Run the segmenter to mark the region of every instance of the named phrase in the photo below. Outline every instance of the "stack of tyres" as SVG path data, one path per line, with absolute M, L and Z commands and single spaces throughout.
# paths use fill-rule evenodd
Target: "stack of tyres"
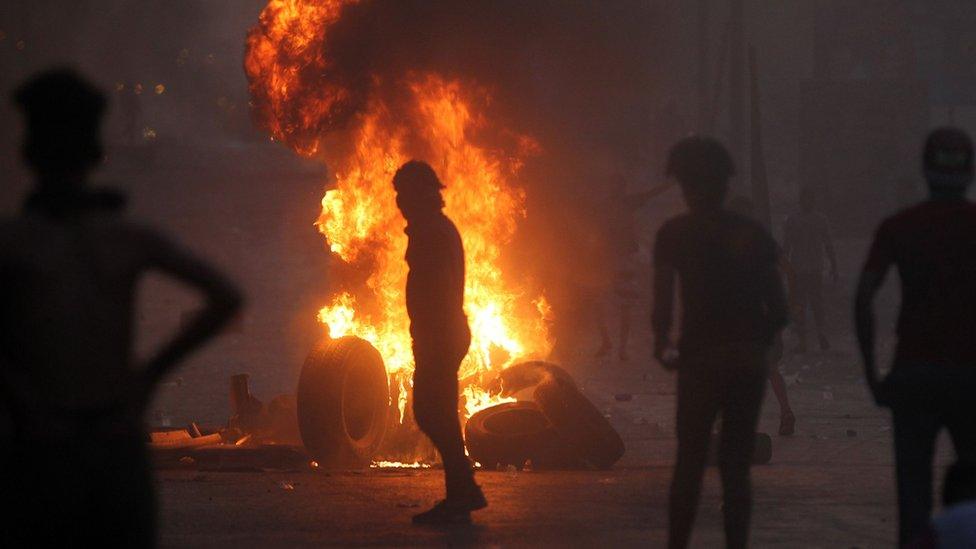
M 624 452 L 624 444 L 618 433 L 593 404 L 579 390 L 568 375 L 557 366 L 543 363 L 529 363 L 513 366 L 506 382 L 522 391 L 529 382 L 536 384 L 533 395 L 534 402 L 524 401 L 503 404 L 480 411 L 470 418 L 465 428 L 466 443 L 470 456 L 487 468 L 511 466 L 520 467 L 529 460 L 536 468 L 576 468 L 607 469 L 618 461 Z

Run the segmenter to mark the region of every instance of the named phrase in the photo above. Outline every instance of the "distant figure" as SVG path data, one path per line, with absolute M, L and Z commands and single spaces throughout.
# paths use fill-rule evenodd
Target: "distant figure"
M 155 507 L 142 416 L 157 383 L 181 360 L 216 334 L 241 305 L 240 292 L 221 275 L 156 232 L 124 218 L 122 194 L 88 187 L 88 175 L 101 160 L 100 126 L 105 105 L 104 95 L 70 70 L 53 70 L 37 76 L 16 91 L 15 100 L 27 118 L 23 156 L 36 175 L 36 184 L 19 217 L 0 220 L 0 414 L 8 414 L 12 431 L 0 445 L 3 456 L 4 546 L 105 546 L 150 547 L 155 544 Z M 197 318 L 141 365 L 133 354 L 135 308 L 138 283 L 148 271 L 159 271 L 202 291 L 208 300 Z
M 923 167 L 931 198 L 885 220 L 879 227 L 860 278 L 856 300 L 856 326 L 868 384 L 876 403 L 892 409 L 899 508 L 899 539 L 905 545 L 926 528 L 932 509 L 932 472 L 935 441 L 943 426 L 949 430 L 961 467 L 976 465 L 976 341 L 976 206 L 964 197 L 973 177 L 973 149 L 969 137 L 959 129 L 945 128 L 933 131 L 925 143 Z M 897 267 L 901 284 L 901 306 L 897 329 L 898 340 L 893 365 L 886 379 L 880 380 L 875 360 L 873 300 L 891 266 Z
M 779 369 L 779 365 L 784 355 L 784 347 L 781 333 L 778 333 L 769 354 L 769 382 L 779 406 L 780 416 L 780 424 L 778 433 L 783 436 L 789 436 L 795 433 L 796 418 L 790 403 L 785 381 Z M 728 205 L 729 210 L 751 219 L 755 219 L 755 208 L 752 200 L 742 195 L 731 198 Z M 779 255 L 778 267 L 782 276 L 786 278 L 788 293 L 791 301 L 794 297 L 795 277 L 789 264 L 782 255 Z
M 778 332 L 786 325 L 788 313 L 777 263 L 777 244 L 758 222 L 722 209 L 734 167 L 726 148 L 708 137 L 689 137 L 677 143 L 670 152 L 666 173 L 680 184 L 689 212 L 669 220 L 658 232 L 654 256 L 655 265 L 653 326 L 656 357 L 666 369 L 678 370 L 677 434 L 679 447 L 671 486 L 669 548 L 687 548 L 695 517 L 713 424 L 721 412 L 720 470 L 723 484 L 726 544 L 731 548 L 746 548 L 752 506 L 750 464 L 769 365 L 767 356 Z M 680 282 L 682 313 L 681 341 L 675 349 L 670 340 L 676 279 Z
M 794 300 L 796 304 L 795 325 L 799 339 L 798 352 L 803 353 L 807 351 L 806 309 L 812 312 L 818 335 L 820 349 L 824 351 L 830 349 L 830 344 L 824 332 L 825 322 L 822 292 L 825 256 L 829 263 L 831 280 L 836 282 L 838 278 L 836 257 L 826 218 L 815 210 L 815 195 L 812 189 L 806 187 L 800 191 L 799 212 L 789 217 L 785 225 L 784 246 L 785 255 L 795 274 Z
M 470 522 L 470 512 L 484 508 L 487 503 L 479 486 L 475 483 L 472 467 L 465 453 L 458 415 L 458 370 L 469 349 L 471 337 L 466 316 L 463 309 L 465 280 L 464 255 L 461 238 L 453 223 L 443 213 L 442 184 L 431 167 L 424 162 L 412 161 L 400 167 L 393 179 L 397 205 L 407 222 L 408 245 L 406 259 L 409 269 L 406 286 L 406 298 L 415 363 L 413 394 L 413 408 L 417 424 L 436 446 L 444 464 L 447 497 L 427 511 L 414 516 L 413 523 L 433 525 L 463 524 Z
M 638 210 L 644 206 L 655 191 L 648 191 L 628 194 L 626 180 L 619 174 L 610 179 L 609 194 L 606 200 L 603 224 L 605 252 L 609 265 L 612 293 L 619 316 L 619 342 L 618 357 L 621 362 L 629 359 L 628 349 L 632 320 L 633 308 L 640 293 L 637 281 L 639 267 L 637 256 L 640 248 L 635 223 L 635 216 Z M 612 342 L 604 306 L 597 306 L 597 320 L 601 338 L 601 345 L 597 352 L 597 357 L 604 357 L 612 351 Z

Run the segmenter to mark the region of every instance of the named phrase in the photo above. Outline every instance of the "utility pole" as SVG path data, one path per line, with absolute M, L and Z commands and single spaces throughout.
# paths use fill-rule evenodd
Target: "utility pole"
M 698 64 L 697 85 L 698 115 L 697 128 L 700 135 L 710 132 L 709 116 L 711 99 L 708 88 L 708 76 L 709 68 L 708 64 L 709 38 L 709 0 L 698 0 L 697 8 L 698 24 L 697 34 L 698 42 Z
M 729 92 L 730 105 L 729 109 L 730 121 L 729 144 L 737 170 L 740 176 L 739 181 L 743 183 L 747 180 L 746 176 L 747 172 L 745 163 L 744 146 L 746 138 L 744 108 L 744 75 L 745 71 L 744 30 L 744 0 L 729 0 L 730 9 L 729 22 L 730 27 L 729 50 L 729 65 L 730 69 Z
M 748 53 L 750 80 L 750 99 L 751 109 L 750 124 L 751 128 L 750 137 L 751 194 L 755 209 L 756 218 L 765 225 L 767 229 L 772 230 L 771 206 L 762 137 L 761 118 L 761 105 L 758 64 L 755 46 L 750 46 Z

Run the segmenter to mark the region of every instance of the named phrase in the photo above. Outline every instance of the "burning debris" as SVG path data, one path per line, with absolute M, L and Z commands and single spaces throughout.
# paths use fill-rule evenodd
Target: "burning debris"
M 510 366 L 486 386 L 491 397 L 509 401 L 482 409 L 468 418 L 465 428 L 466 446 L 472 459 L 488 468 L 515 466 L 520 468 L 528 461 L 538 468 L 609 468 L 622 456 L 625 448 L 620 437 L 602 414 L 578 389 L 568 374 L 557 366 L 539 360 Z M 305 446 L 316 462 L 327 468 L 374 466 L 402 466 L 403 461 L 419 456 L 428 460 L 434 456 L 408 414 L 405 422 L 399 418 L 379 354 L 368 342 L 350 335 L 323 343 L 310 354 L 303 368 L 298 391 L 298 417 Z M 515 401 L 512 394 L 534 388 L 533 401 Z M 463 393 L 459 400 L 459 415 L 464 416 L 467 409 Z M 383 456 L 399 456 L 402 460 L 386 460 Z M 429 466 L 429 461 L 413 462 Z
M 350 1 L 324 0 L 297 2 L 271 1 L 249 36 L 246 66 L 258 117 L 274 138 L 287 144 L 298 154 L 323 159 L 335 175 L 334 187 L 325 193 L 317 226 L 326 239 L 334 258 L 335 294 L 318 314 L 333 339 L 352 335 L 369 342 L 379 353 L 388 372 L 400 422 L 406 418 L 413 363 L 403 289 L 408 269 L 402 260 L 406 247 L 405 223 L 396 208 L 391 180 L 395 169 L 411 157 L 425 157 L 448 184 L 445 191 L 446 213 L 457 223 L 466 251 L 466 309 L 471 325 L 473 343 L 459 374 L 465 381 L 466 416 L 507 399 L 488 394 L 481 381 L 516 361 L 546 355 L 549 349 L 542 295 L 534 295 L 521 279 L 506 275 L 503 251 L 510 242 L 525 211 L 523 190 L 516 184 L 520 167 L 538 147 L 533 139 L 496 123 L 489 114 L 490 94 L 476 83 L 449 78 L 430 70 L 388 77 L 374 75 L 381 83 L 374 93 L 361 94 L 359 88 L 338 75 L 336 61 L 328 56 L 328 38 Z

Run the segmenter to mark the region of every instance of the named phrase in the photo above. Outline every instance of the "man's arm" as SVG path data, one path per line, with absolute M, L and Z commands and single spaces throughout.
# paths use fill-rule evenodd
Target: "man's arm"
M 872 394 L 879 405 L 884 403 L 879 390 L 880 382 L 877 371 L 875 352 L 875 322 L 873 308 L 873 299 L 883 283 L 885 276 L 885 271 L 878 272 L 864 269 L 861 274 L 855 299 L 855 319 L 857 339 L 863 362 L 865 377 Z
M 654 263 L 653 306 L 651 323 L 654 337 L 654 356 L 666 369 L 672 369 L 675 365 L 665 358 L 666 352 L 673 349 L 670 339 L 673 318 L 674 286 L 676 275 L 671 249 L 665 227 L 659 231 L 654 250 Z
M 144 369 L 143 390 L 148 394 L 156 383 L 162 378 L 178 363 L 213 337 L 229 322 L 242 306 L 244 296 L 233 283 L 212 267 L 192 254 L 177 247 L 160 235 L 151 234 L 146 237 L 145 250 L 148 255 L 148 270 L 157 270 L 201 292 L 205 299 L 204 307 L 166 343 L 160 347 L 148 361 Z
M 873 307 L 873 300 L 883 283 L 887 272 L 892 262 L 892 255 L 887 244 L 888 240 L 885 230 L 885 225 L 882 225 L 874 239 L 868 259 L 861 273 L 855 297 L 855 326 L 860 352 L 862 357 L 866 381 L 877 404 L 884 405 L 886 400 L 881 392 L 881 386 L 876 364 L 875 347 L 875 321 Z

